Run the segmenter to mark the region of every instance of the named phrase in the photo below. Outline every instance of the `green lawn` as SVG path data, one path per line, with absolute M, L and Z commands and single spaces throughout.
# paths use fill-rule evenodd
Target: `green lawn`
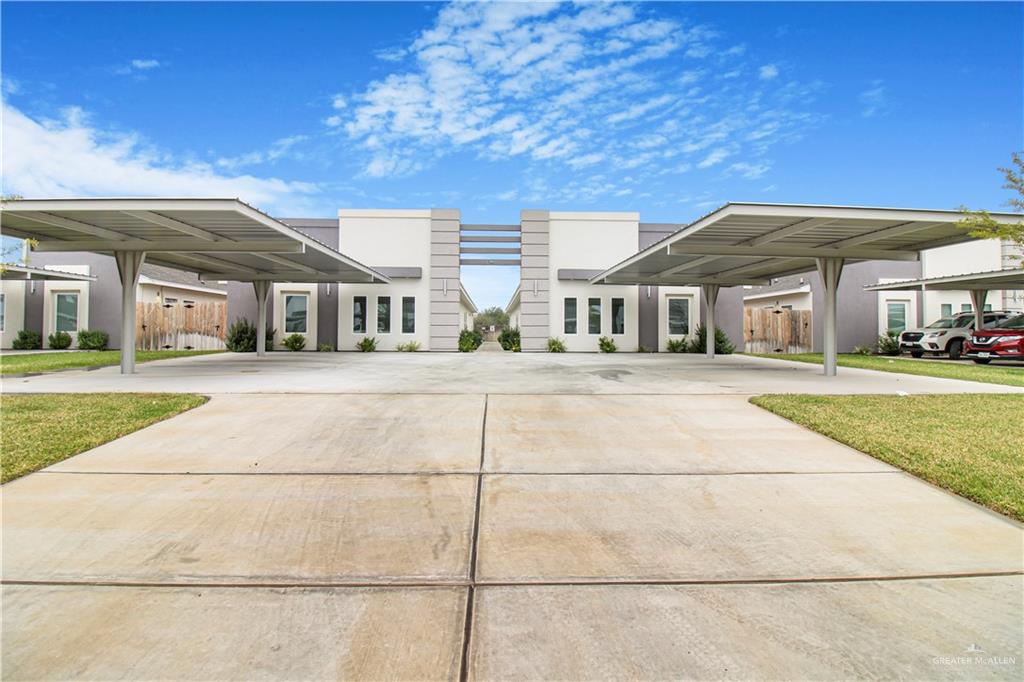
M 60 394 L 0 395 L 0 439 L 2 454 L 0 461 L 0 482 L 7 482 L 202 404 L 208 399 L 204 396 L 185 394 Z
M 19 374 L 56 371 L 67 369 L 120 365 L 120 350 L 100 351 L 62 352 L 39 353 L 20 355 L 0 355 L 0 374 Z M 185 351 L 170 350 L 150 351 L 138 350 L 136 354 L 136 362 L 141 363 L 150 361 L 225 352 L 217 350 Z
M 1024 414 L 1024 395 L 1004 394 L 957 394 L 953 395 L 864 396 L 769 395 L 752 398 L 750 402 L 911 473 L 923 479 L 1024 522 L 1024 430 L 1021 425 Z
M 982 365 L 945 361 L 927 361 L 885 356 L 868 356 L 853 354 L 839 354 L 838 359 L 838 366 L 934 377 L 1024 387 L 1024 363 L 1017 367 Z M 789 354 L 758 354 L 750 353 L 751 356 L 811 363 L 820 365 L 824 362 L 822 355 L 817 353 Z

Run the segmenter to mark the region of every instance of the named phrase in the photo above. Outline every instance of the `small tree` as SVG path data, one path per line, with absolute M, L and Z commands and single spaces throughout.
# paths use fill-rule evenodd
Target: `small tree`
M 478 330 L 493 325 L 499 326 L 503 328 L 507 328 L 509 323 L 509 315 L 502 309 L 496 306 L 485 309 L 474 316 L 474 329 Z
M 997 222 L 986 210 L 972 211 L 960 207 L 964 217 L 957 225 L 969 231 L 972 236 L 983 238 L 994 238 L 1013 242 L 1024 250 L 1024 217 L 1014 222 Z M 1012 167 L 1001 167 L 997 170 L 1002 172 L 1005 178 L 1004 188 L 1016 194 L 1004 204 L 1017 212 L 1024 212 L 1024 156 L 1020 151 L 1011 154 Z M 1020 255 L 1013 258 L 1021 259 Z

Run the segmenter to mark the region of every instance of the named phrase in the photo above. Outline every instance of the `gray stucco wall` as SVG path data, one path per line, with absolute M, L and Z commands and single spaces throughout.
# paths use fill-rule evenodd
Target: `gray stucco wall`
M 850 352 L 856 345 L 873 345 L 878 338 L 878 293 L 862 290 L 865 285 L 877 283 L 880 279 L 889 278 L 918 279 L 921 275 L 921 262 L 877 261 L 868 261 L 845 266 L 841 275 L 838 295 L 839 307 L 837 319 L 837 344 L 839 352 Z M 813 330 L 812 340 L 814 352 L 822 352 L 823 345 L 824 295 L 821 279 L 816 271 L 806 275 L 811 287 L 813 314 L 812 324 Z M 918 297 L 918 318 L 914 323 L 920 326 L 921 306 L 920 293 Z

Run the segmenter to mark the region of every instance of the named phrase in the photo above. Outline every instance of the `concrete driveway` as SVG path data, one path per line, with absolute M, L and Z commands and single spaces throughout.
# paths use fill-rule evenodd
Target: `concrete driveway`
M 729 389 L 678 396 L 636 389 L 656 379 L 636 376 L 628 394 L 561 394 L 546 384 L 536 394 L 434 393 L 217 394 L 202 407 L 3 486 L 3 679 L 424 679 L 792 678 L 1021 679 L 1024 661 L 1023 527 L 755 407 Z M 374 359 L 389 363 L 400 385 L 402 357 Z

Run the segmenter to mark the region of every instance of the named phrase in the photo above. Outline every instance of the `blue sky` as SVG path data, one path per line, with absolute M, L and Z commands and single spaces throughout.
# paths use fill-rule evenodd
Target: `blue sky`
M 996 168 L 1024 145 L 1021 3 L 668 3 L 551 5 L 537 3 L 77 4 L 9 3 L 2 4 L 3 192 L 29 196 L 234 195 L 276 215 L 329 217 L 342 206 L 459 207 L 465 222 L 517 222 L 520 208 L 640 211 L 643 220 L 684 223 L 729 200 L 941 207 L 998 206 L 1005 198 Z M 464 277 L 479 305 L 504 304 L 519 274 L 509 269 L 474 269 Z

